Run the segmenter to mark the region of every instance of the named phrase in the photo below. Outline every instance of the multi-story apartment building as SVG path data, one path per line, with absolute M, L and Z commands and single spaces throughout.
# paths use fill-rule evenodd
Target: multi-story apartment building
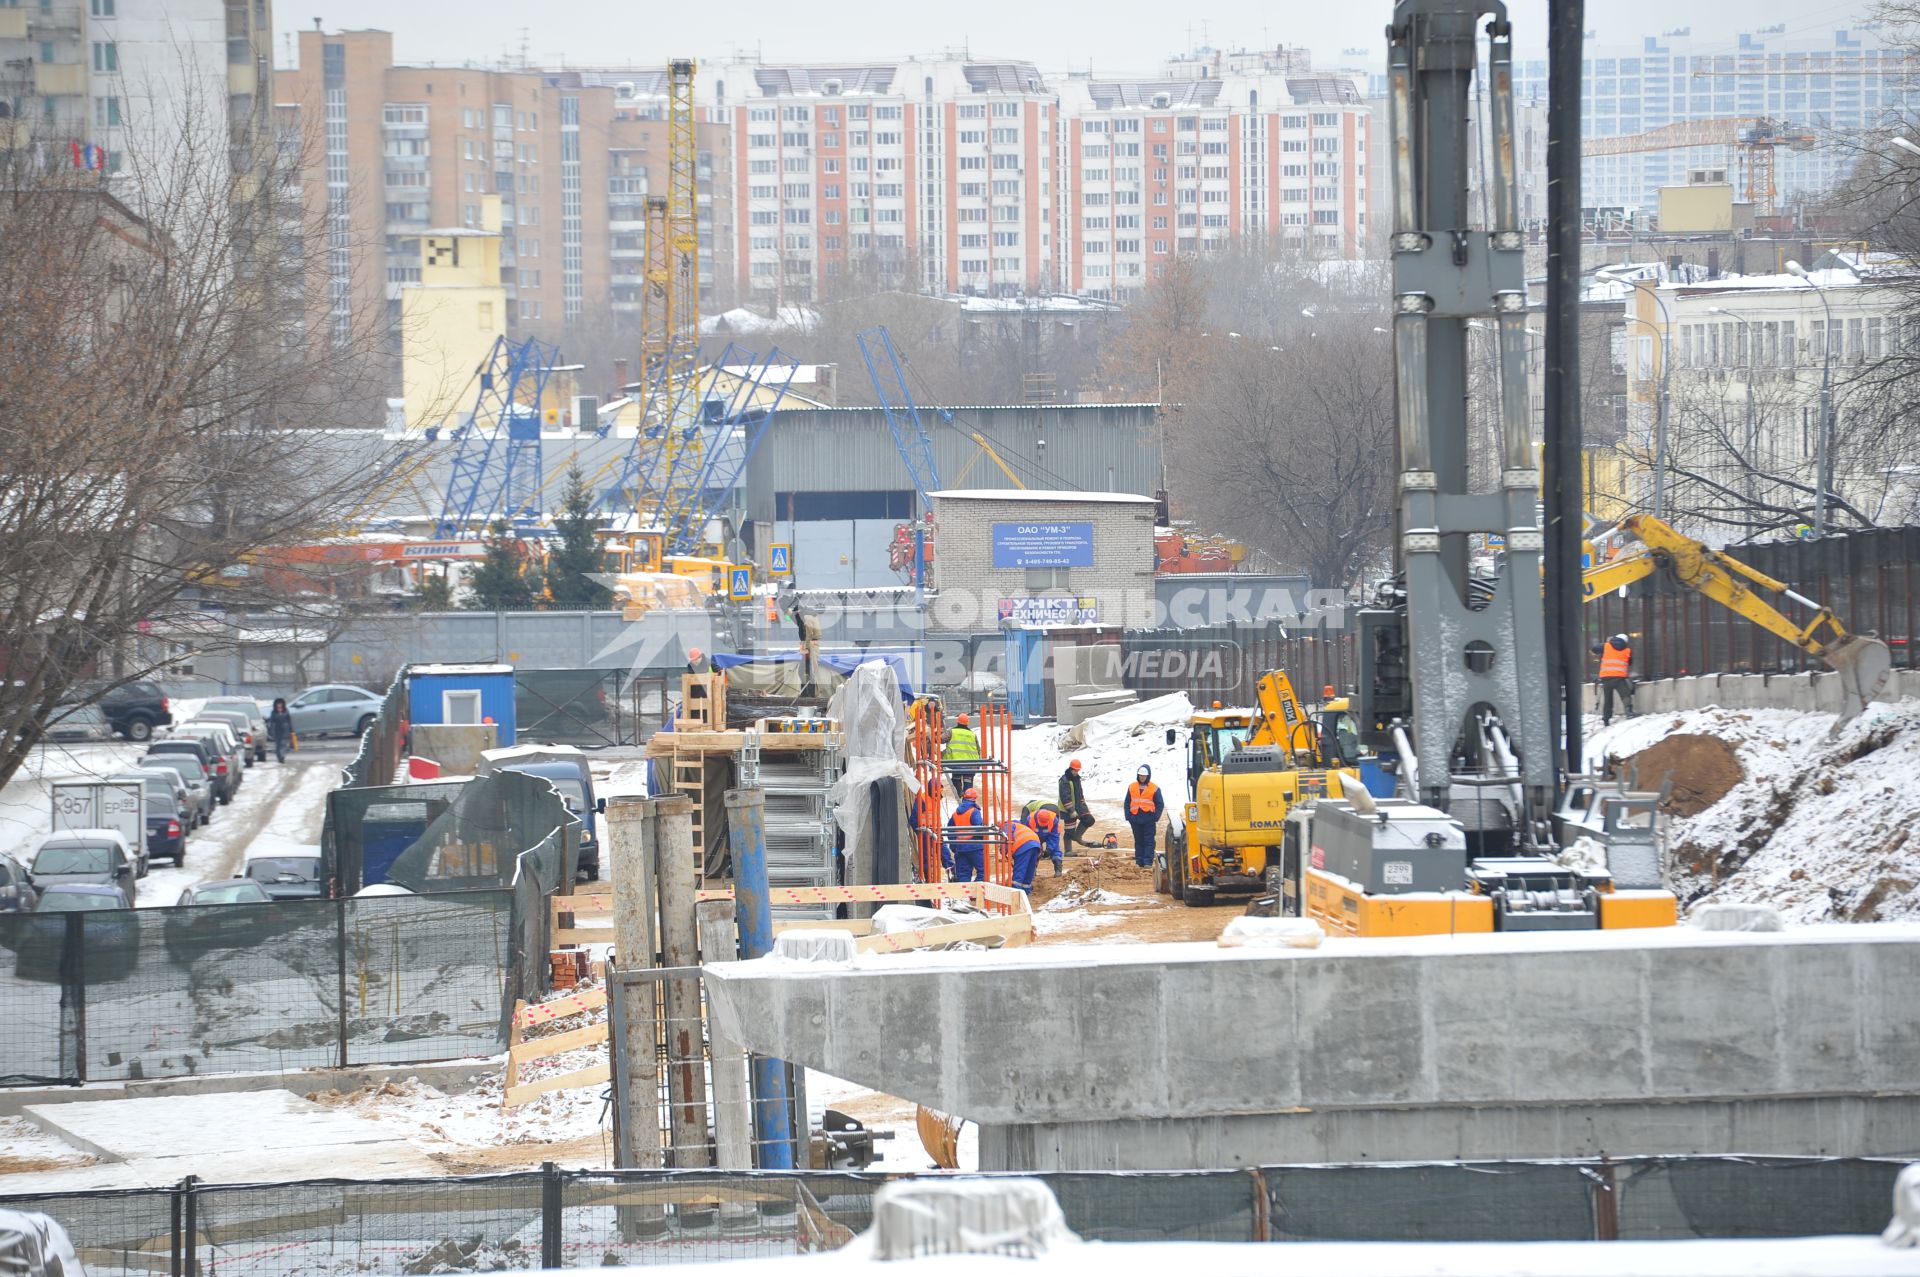
M 270 137 L 272 17 L 267 0 L 0 0 L 0 97 L 9 106 L 8 146 L 39 146 L 53 163 L 105 171 L 108 190 L 138 213 L 155 201 L 177 200 L 189 182 L 182 169 L 210 162 L 251 164 L 261 156 L 255 145 Z M 195 175 L 192 188 L 201 193 L 220 188 Z
M 703 100 L 729 118 L 733 133 L 736 258 L 742 290 L 761 301 L 790 303 L 883 286 L 1014 294 L 1052 286 L 1056 261 L 1052 240 L 1055 101 L 1036 68 L 1023 62 L 911 61 L 833 66 L 718 65 L 704 69 L 698 85 Z
M 607 192 L 614 89 L 587 85 L 568 73 L 395 66 L 390 33 L 372 30 L 332 33 L 301 31 L 298 68 L 281 72 L 282 100 L 297 108 L 291 124 L 309 139 L 307 194 L 311 214 L 324 211 L 330 243 L 324 306 L 328 321 L 343 334 L 363 320 L 397 314 L 400 286 L 419 280 L 419 239 L 429 228 L 480 226 L 484 195 L 498 195 L 502 211 L 501 270 L 511 331 L 558 342 L 569 325 L 605 315 L 611 260 Z
M 1225 76 L 1134 81 L 1070 78 L 1061 86 L 1060 207 L 1057 235 L 1062 289 L 1123 300 L 1140 292 L 1169 255 L 1217 250 L 1236 239 L 1258 240 L 1329 258 L 1360 257 L 1367 231 L 1367 152 L 1371 115 L 1351 78 L 1334 76 L 1229 73 Z
M 1913 100 L 1914 67 L 1906 51 L 1887 45 L 1874 27 L 1835 24 L 1788 30 L 1785 23 L 1749 31 L 1689 26 L 1627 40 L 1590 36 L 1583 62 L 1582 135 L 1589 139 L 1641 134 L 1675 122 L 1767 118 L 1811 127 L 1817 136 L 1872 128 L 1883 124 Z M 1592 209 L 1654 211 L 1660 187 L 1686 185 L 1688 170 L 1705 167 L 1737 169 L 1724 146 L 1588 157 L 1583 164 L 1582 204 Z M 1847 148 L 1823 144 L 1809 151 L 1777 151 L 1775 179 L 1781 202 L 1830 190 L 1857 160 Z M 1514 59 L 1515 100 L 1546 102 L 1548 64 L 1538 55 Z M 1368 96 L 1385 98 L 1386 78 L 1382 70 L 1369 78 Z

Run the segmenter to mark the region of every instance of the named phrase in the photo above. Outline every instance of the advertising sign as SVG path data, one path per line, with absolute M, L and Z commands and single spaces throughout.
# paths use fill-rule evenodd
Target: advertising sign
M 1098 623 L 1098 600 L 1091 597 L 1020 597 L 998 599 L 999 620 L 1004 624 L 1021 627 L 1094 625 Z
M 993 567 L 1000 568 L 1090 567 L 1093 563 L 1093 526 L 1091 522 L 1024 522 L 1020 523 L 994 523 L 993 528 Z

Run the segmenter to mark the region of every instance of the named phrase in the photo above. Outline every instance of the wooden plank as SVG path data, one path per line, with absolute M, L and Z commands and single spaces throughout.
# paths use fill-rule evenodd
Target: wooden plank
M 578 1089 L 607 1082 L 611 1076 L 610 1064 L 605 1063 L 524 1084 L 505 1093 L 505 1107 L 514 1107 L 546 1093 L 563 1090 Z
M 896 884 L 819 887 L 777 888 L 768 890 L 769 902 L 773 906 L 836 903 L 908 902 L 922 900 L 963 899 L 983 906 L 994 898 L 991 892 L 995 884 L 971 883 L 941 883 L 937 884 Z M 716 888 L 698 892 L 700 900 L 732 900 L 732 888 Z
M 856 949 L 861 952 L 903 952 L 963 940 L 1000 938 L 1011 948 L 1024 943 L 1032 936 L 1033 923 L 1024 914 L 954 923 L 902 932 L 879 933 L 856 940 Z
M 772 930 L 776 936 L 788 930 L 842 930 L 851 932 L 857 936 L 870 934 L 872 930 L 872 919 L 802 919 L 798 920 L 775 921 Z
M 570 1184 L 568 1190 L 568 1207 L 647 1206 L 670 1204 L 713 1207 L 729 1203 L 778 1203 L 792 1201 L 790 1193 L 753 1189 L 748 1180 L 734 1180 L 723 1183 L 691 1184 L 662 1183 L 626 1185 L 618 1184 L 596 1185 L 589 1181 Z
M 551 898 L 551 913 L 556 917 L 564 913 L 596 915 L 601 914 L 610 914 L 613 908 L 613 895 L 604 893 L 587 893 L 568 896 L 555 896 Z
M 607 996 L 605 988 L 595 988 L 525 1007 L 516 1013 L 516 1022 L 525 1028 L 557 1019 L 606 1006 Z
M 605 926 L 565 928 L 556 928 L 551 932 L 550 942 L 557 947 L 572 945 L 601 944 L 615 944 L 615 930 L 610 924 Z
M 559 1034 L 525 1041 L 511 1047 L 509 1051 L 510 1067 L 529 1061 L 548 1057 L 581 1047 L 606 1041 L 610 1031 L 605 1022 Z

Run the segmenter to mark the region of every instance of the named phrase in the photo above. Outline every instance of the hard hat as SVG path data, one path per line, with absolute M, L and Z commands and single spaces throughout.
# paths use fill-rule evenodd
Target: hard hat
M 964 791 L 963 798 L 968 799 L 977 799 L 978 795 L 977 788 L 970 786 Z
M 697 661 L 701 659 L 703 655 L 702 650 L 696 646 L 688 648 L 688 656 L 690 661 Z
M 1222 702 L 1218 700 L 1211 701 L 1211 708 L 1217 710 L 1222 708 Z
M 1055 818 L 1051 811 L 1042 809 L 1035 812 L 1031 822 L 1035 828 L 1044 830 L 1052 827 Z
M 1082 769 L 1080 759 L 1072 759 L 1069 765 L 1070 770 L 1077 772 Z
M 1330 684 L 1323 687 L 1323 697 L 1330 700 L 1336 696 L 1336 690 L 1335 686 Z
M 1629 643 L 1629 638 L 1624 632 L 1614 635 L 1611 641 L 1620 645 L 1625 645 Z
M 965 713 L 960 713 L 957 718 L 957 724 L 960 726 L 968 726 L 970 722 L 969 715 Z

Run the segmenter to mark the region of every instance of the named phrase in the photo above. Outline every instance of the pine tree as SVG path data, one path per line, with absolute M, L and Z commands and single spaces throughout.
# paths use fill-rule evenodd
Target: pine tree
M 598 610 L 609 606 L 612 592 L 591 577 L 603 570 L 601 546 L 595 535 L 600 520 L 592 512 L 593 498 L 577 465 L 569 472 L 560 510 L 554 521 L 560 537 L 548 556 L 547 584 L 554 608 L 570 610 Z
M 536 605 L 536 597 L 540 583 L 536 574 L 528 572 L 518 539 L 504 520 L 495 523 L 490 530 L 485 557 L 473 573 L 469 582 L 473 597 L 469 605 L 473 610 L 490 611 L 532 610 Z
M 413 605 L 418 611 L 435 612 L 453 610 L 452 585 L 449 577 L 445 571 L 428 571 L 413 589 Z

